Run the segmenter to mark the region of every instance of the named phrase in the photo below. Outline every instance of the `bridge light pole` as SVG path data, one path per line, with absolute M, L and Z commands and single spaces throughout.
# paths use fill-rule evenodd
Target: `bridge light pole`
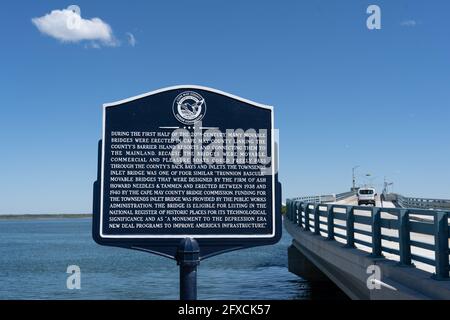
M 359 165 L 352 168 L 352 191 L 355 191 L 356 189 L 356 185 L 355 170 L 360 167 Z
M 389 194 L 389 187 L 394 185 L 394 183 L 392 182 L 388 182 L 385 176 L 384 178 L 384 186 L 383 193 L 385 194 Z M 392 193 L 393 191 L 393 186 L 392 188 Z

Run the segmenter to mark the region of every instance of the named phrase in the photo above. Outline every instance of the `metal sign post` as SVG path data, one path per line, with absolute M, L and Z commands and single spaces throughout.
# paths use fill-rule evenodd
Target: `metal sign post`
M 184 238 L 180 243 L 177 254 L 177 262 L 180 267 L 180 300 L 197 300 L 197 267 L 200 262 L 199 254 L 200 250 L 198 244 L 196 240 L 192 238 Z

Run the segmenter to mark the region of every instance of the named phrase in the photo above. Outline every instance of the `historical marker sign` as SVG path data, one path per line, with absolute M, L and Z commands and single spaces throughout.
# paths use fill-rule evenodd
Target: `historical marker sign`
M 281 235 L 281 191 L 277 178 L 275 137 L 273 130 L 273 109 L 214 89 L 196 86 L 179 86 L 160 90 L 114 103 L 104 105 L 103 118 L 103 135 L 99 148 L 99 162 L 98 177 L 94 187 L 94 217 L 93 232 L 94 238 L 99 244 L 126 247 L 153 252 L 175 258 L 180 240 L 187 238 L 196 238 L 200 247 L 200 256 L 205 257 L 221 252 L 235 249 L 276 243 Z

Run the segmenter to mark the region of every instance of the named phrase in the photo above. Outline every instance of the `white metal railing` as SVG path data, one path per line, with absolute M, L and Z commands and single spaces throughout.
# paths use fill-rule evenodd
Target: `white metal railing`
M 326 203 L 335 202 L 355 195 L 357 193 L 353 191 L 349 191 L 351 192 L 346 192 L 337 194 L 323 195 L 309 196 L 305 196 L 297 197 L 291 200 L 318 204 L 321 203 Z

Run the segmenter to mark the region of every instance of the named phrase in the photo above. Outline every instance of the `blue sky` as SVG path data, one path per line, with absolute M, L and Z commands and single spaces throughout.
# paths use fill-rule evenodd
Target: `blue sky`
M 97 142 L 101 132 L 101 105 L 163 87 L 180 84 L 196 84 L 217 88 L 259 102 L 275 106 L 276 126 L 280 129 L 281 147 L 280 177 L 284 187 L 284 197 L 347 191 L 351 183 L 351 167 L 359 165 L 357 180 L 381 186 L 385 175 L 395 183 L 395 191 L 407 195 L 450 198 L 450 89 L 450 27 L 448 23 L 449 1 L 186 1 L 13 1 L 2 4 L 0 34 L 2 41 L 0 53 L 0 141 L 2 149 L 0 160 L 0 213 L 74 213 L 91 211 L 92 185 L 96 175 Z M 78 5 L 85 20 L 97 17 L 110 26 L 114 37 L 113 41 L 85 41 L 66 43 L 40 32 L 32 20 L 57 9 L 62 10 L 72 4 Z M 382 12 L 382 30 L 366 29 L 368 4 L 378 4 Z M 372 173 L 372 182 L 363 177 L 366 173 Z M 129 41 L 131 33 L 136 41 L 134 47 Z

